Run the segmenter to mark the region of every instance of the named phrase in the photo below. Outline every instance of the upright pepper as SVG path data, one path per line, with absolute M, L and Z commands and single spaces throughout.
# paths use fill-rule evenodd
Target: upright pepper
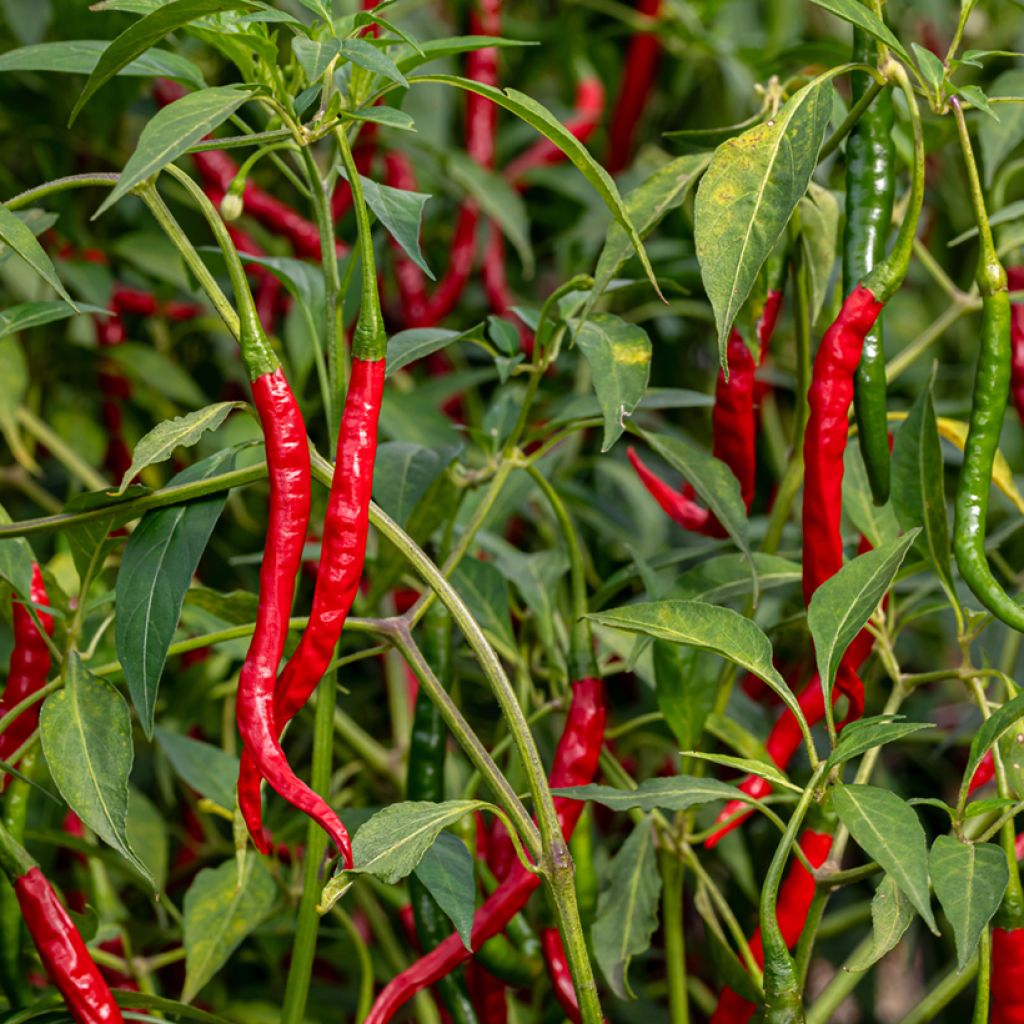
M 962 467 L 956 492 L 953 545 L 959 572 L 977 599 L 997 618 L 1019 631 L 1024 631 L 1024 608 L 1009 596 L 992 573 L 985 550 L 986 522 L 993 467 L 1006 408 L 1011 374 L 1010 306 L 1006 273 L 997 255 L 965 121 L 958 100 L 950 100 L 958 124 L 979 231 L 980 249 L 977 279 L 982 298 L 981 342 L 974 385 L 972 405 Z
M 338 436 L 336 468 L 331 485 L 311 614 L 299 646 L 276 684 L 271 730 L 278 750 L 280 732 L 309 699 L 328 668 L 358 589 L 364 563 L 377 439 L 377 427 L 385 377 L 386 336 L 380 307 L 368 211 L 347 139 L 339 133 L 340 148 L 353 193 L 359 238 L 362 287 L 360 314 L 353 337 L 351 373 Z M 266 776 L 253 749 L 242 759 L 239 781 L 239 803 L 258 848 L 267 849 L 262 833 L 257 767 Z M 350 866 L 351 855 L 346 836 L 343 857 Z
M 14 645 L 10 658 L 7 684 L 0 702 L 0 717 L 45 686 L 51 665 L 50 650 L 26 606 L 15 598 L 12 602 L 12 617 Z M 0 736 L 0 760 L 7 762 L 37 728 L 41 704 L 37 702 L 14 720 Z M 49 605 L 48 596 L 39 564 L 33 564 L 30 592 L 31 601 L 38 609 Z M 54 625 L 53 617 L 39 610 L 39 622 L 50 637 L 53 633 Z M 6 787 L 12 777 L 3 773 L 0 792 Z
M 791 949 L 796 945 L 805 926 L 808 913 L 815 894 L 815 880 L 800 861 L 795 859 L 788 871 L 779 892 L 777 908 L 778 927 L 787 947 Z M 747 1024 L 758 1007 L 726 986 L 721 993 L 710 1024 Z M 825 861 L 831 849 L 832 839 L 830 835 L 807 829 L 800 835 L 799 844 L 811 865 L 817 870 Z M 760 927 L 751 938 L 749 945 L 754 959 L 760 967 L 764 967 L 764 954 Z
M 72 1017 L 79 1024 L 119 1024 L 123 1018 L 106 982 L 92 959 L 80 934 L 60 901 L 35 862 L 0 824 L 0 866 L 12 884 L 26 926 L 49 978 L 59 990 Z
M 886 240 L 891 226 L 895 179 L 895 148 L 893 138 L 894 110 L 890 92 L 885 89 L 862 115 L 848 137 L 846 147 L 846 224 L 844 233 L 843 270 L 846 290 L 861 281 L 885 255 Z M 875 502 L 883 505 L 888 498 L 890 458 L 886 406 L 886 385 L 882 326 L 879 322 L 865 337 L 859 367 L 856 374 L 855 407 L 861 451 Z M 876 41 L 861 29 L 854 29 L 852 61 L 859 63 L 874 63 L 877 51 Z M 868 89 L 871 79 L 868 74 L 856 72 L 851 75 L 851 102 L 856 103 Z
M 444 800 L 444 770 L 448 734 L 438 709 L 422 687 L 417 695 L 413 719 L 406 778 L 406 799 L 440 802 Z M 452 672 L 452 625 L 449 613 L 440 602 L 434 602 L 424 618 L 422 648 L 424 656 L 442 684 L 449 688 Z M 411 875 L 408 880 L 411 907 L 420 948 L 424 953 L 432 950 L 452 932 L 451 923 L 427 888 L 416 875 Z M 465 981 L 460 975 L 451 974 L 437 982 L 437 991 L 455 1024 L 476 1024 L 477 1018 Z
M 572 700 L 564 730 L 556 751 L 549 781 L 552 788 L 583 785 L 591 782 L 597 769 L 606 716 L 603 684 L 599 678 L 587 677 L 573 682 Z M 465 949 L 458 935 L 452 935 L 433 950 L 398 975 L 382 990 L 364 1024 L 386 1024 L 402 1006 L 418 992 L 445 976 L 472 956 L 472 952 Z M 475 912 L 471 938 L 473 949 L 477 949 L 492 936 L 502 931 L 510 920 L 525 904 L 541 881 L 517 862 L 497 889 Z M 581 802 L 555 796 L 555 805 L 563 835 L 569 838 L 584 807 Z

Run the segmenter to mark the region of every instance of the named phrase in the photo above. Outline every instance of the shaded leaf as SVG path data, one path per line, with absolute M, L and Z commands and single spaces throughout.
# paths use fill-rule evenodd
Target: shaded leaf
M 872 900 L 871 911 L 873 927 L 872 946 L 860 957 L 849 963 L 847 969 L 858 972 L 867 970 L 887 953 L 896 947 L 912 922 L 915 915 L 913 906 L 890 875 L 885 875 L 879 884 Z
M 15 252 L 77 312 L 78 308 L 64 288 L 49 257 L 37 240 L 31 228 L 20 218 L 0 202 L 0 239 Z
M 239 762 L 237 758 L 210 744 L 172 731 L 157 725 L 154 729 L 154 736 L 176 772 L 183 781 L 202 796 L 211 800 L 226 810 L 231 810 L 235 803 L 235 791 L 239 770 Z
M 463 842 L 449 832 L 442 832 L 414 870 L 414 875 L 424 886 L 455 927 L 466 949 L 471 949 L 471 935 L 475 906 L 475 888 L 473 859 Z
M 553 794 L 571 799 L 592 801 L 615 811 L 638 809 L 649 812 L 658 809 L 676 811 L 720 801 L 740 800 L 749 803 L 757 803 L 754 799 L 746 795 L 737 787 L 712 778 L 679 775 L 667 778 L 646 779 L 635 789 L 629 790 L 598 784 L 552 789 Z

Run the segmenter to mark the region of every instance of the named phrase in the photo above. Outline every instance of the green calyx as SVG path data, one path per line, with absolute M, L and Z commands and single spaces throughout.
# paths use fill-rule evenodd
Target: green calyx
M 25 875 L 37 865 L 33 858 L 28 853 L 14 838 L 4 825 L 0 824 L 0 867 L 12 883 Z
M 901 88 L 906 99 L 909 112 L 913 137 L 913 161 L 910 190 L 905 213 L 892 250 L 861 282 L 881 304 L 887 302 L 902 284 L 909 266 L 923 203 L 925 183 L 925 154 L 923 128 L 915 95 L 905 69 L 893 60 L 883 70 L 891 80 Z

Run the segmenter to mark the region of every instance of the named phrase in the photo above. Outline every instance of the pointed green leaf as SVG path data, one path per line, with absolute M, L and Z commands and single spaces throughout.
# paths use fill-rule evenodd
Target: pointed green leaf
M 0 55 L 0 71 L 33 71 L 84 74 L 89 75 L 110 43 L 106 40 L 68 40 L 34 44 L 8 51 Z M 185 57 L 160 49 L 150 49 L 123 67 L 117 74 L 124 76 L 145 77 L 165 76 L 185 82 L 196 88 L 202 88 L 205 84 L 199 68 Z
M 883 22 L 869 7 L 858 0 L 812 0 L 816 4 L 855 26 L 863 29 L 875 38 L 887 45 L 904 59 L 908 64 L 912 63 L 904 47 Z
M 62 284 L 49 257 L 43 249 L 30 228 L 14 213 L 0 202 L 0 239 L 14 251 L 41 277 L 77 312 L 78 308 Z
M 907 722 L 899 720 L 902 716 L 877 716 L 856 721 L 845 725 L 828 760 L 829 765 L 840 765 L 875 747 L 890 743 L 919 731 L 936 727 L 930 723 Z
M 406 89 L 409 84 L 405 77 L 388 54 L 364 39 L 350 39 L 340 42 L 340 53 L 346 60 L 397 84 Z
M 63 320 L 80 313 L 106 316 L 108 311 L 100 307 L 88 305 L 80 305 L 77 310 L 63 300 L 29 302 L 9 307 L 0 314 L 0 340 L 10 335 L 39 326 Z
M 753 804 L 757 801 L 742 792 L 738 787 L 711 778 L 679 775 L 667 778 L 646 779 L 636 789 L 630 790 L 597 784 L 552 789 L 555 795 L 583 801 L 592 801 L 615 811 L 638 809 L 649 812 L 658 809 L 675 811 L 684 810 L 722 800 L 738 800 Z
M 414 875 L 424 886 L 455 927 L 466 949 L 471 949 L 471 936 L 475 907 L 475 888 L 473 859 L 463 842 L 449 832 L 442 832 L 414 870 Z
M 1024 715 L 1024 693 L 1006 703 L 985 720 L 974 736 L 971 745 L 967 764 L 962 781 L 959 797 L 959 803 L 961 807 L 966 803 L 969 783 L 982 759 L 993 744 L 997 742 L 1001 735 L 1016 724 Z
M 239 760 L 216 746 L 172 731 L 157 725 L 154 730 L 154 736 L 170 762 L 175 772 L 188 786 L 229 812 L 235 805 L 235 791 L 239 770 Z
M 912 905 L 890 875 L 885 875 L 876 890 L 871 907 L 873 930 L 871 947 L 860 957 L 847 965 L 849 970 L 859 972 L 867 970 L 887 953 L 896 947 L 914 919 L 915 913 Z
M 929 899 L 928 859 L 925 833 L 913 808 L 893 792 L 868 785 L 839 785 L 833 789 L 833 802 L 837 814 L 859 846 L 888 872 L 934 933 L 938 934 Z

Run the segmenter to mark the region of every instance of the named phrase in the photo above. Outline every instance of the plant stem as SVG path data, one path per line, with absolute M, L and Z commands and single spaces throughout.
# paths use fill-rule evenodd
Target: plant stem
M 297 917 L 296 930 L 281 1016 L 281 1024 L 303 1024 L 316 948 L 320 917 L 317 908 L 323 885 L 320 872 L 328 838 L 316 822 L 310 821 L 307 831 L 303 886 Z M 333 716 L 335 701 L 336 675 L 329 671 L 318 685 L 315 717 L 311 782 L 312 788 L 326 799 L 330 788 L 334 726 Z
M 990 928 L 984 927 L 981 934 L 978 952 L 978 968 L 975 1003 L 972 1020 L 972 1024 L 987 1024 L 989 1017 L 989 1008 L 991 981 L 991 962 L 992 942 Z
M 874 939 L 873 934 L 868 934 L 858 945 L 839 969 L 826 987 L 816 998 L 806 1013 L 806 1024 L 827 1024 L 843 1002 L 854 990 L 859 983 L 868 976 L 868 971 L 854 971 L 849 969 L 848 965 L 855 963 L 872 949 Z
M 849 112 L 844 120 L 824 143 L 817 158 L 819 163 L 831 155 L 858 122 L 863 114 L 886 85 L 877 78 L 877 72 L 873 68 L 874 76 L 868 88 Z
M 108 482 L 87 463 L 56 434 L 53 430 L 22 404 L 16 412 L 17 421 L 37 440 L 41 442 L 64 466 L 68 471 L 90 490 L 103 490 L 109 487 Z
M 82 187 L 114 187 L 120 178 L 118 173 L 93 173 L 62 177 L 24 191 L 5 201 L 4 205 L 11 211 L 21 209 L 50 196 L 72 189 Z
M 687 975 L 685 959 L 685 938 L 683 924 L 683 894 L 684 870 L 681 861 L 669 851 L 662 850 L 658 853 L 662 878 L 662 914 L 668 987 L 669 1021 L 673 1024 L 689 1024 L 689 1012 L 687 990 Z
M 359 991 L 355 1018 L 356 1024 L 360 1024 L 368 1014 L 372 1005 L 374 993 L 374 977 L 372 960 L 367 945 L 349 914 L 345 912 L 341 906 L 335 905 L 330 912 L 340 923 L 348 936 L 356 952 L 360 973 Z
M 979 959 L 977 953 L 969 964 L 960 972 L 954 967 L 931 990 L 912 1011 L 897 1024 L 925 1024 L 933 1019 L 973 980 L 979 969 Z

